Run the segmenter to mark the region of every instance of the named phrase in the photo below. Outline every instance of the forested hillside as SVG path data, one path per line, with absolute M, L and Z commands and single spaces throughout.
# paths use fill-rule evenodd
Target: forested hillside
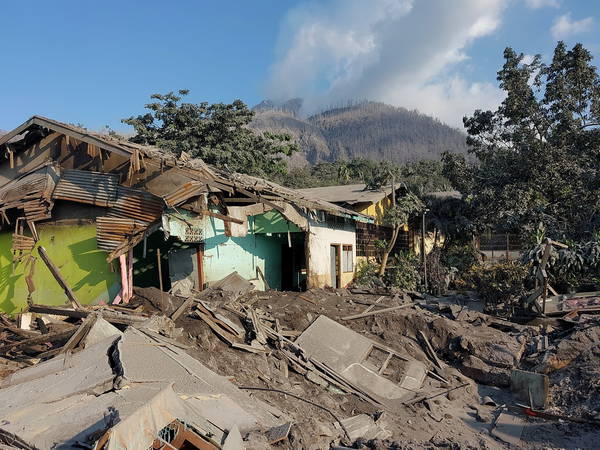
M 306 118 L 301 117 L 298 113 L 302 104 L 298 98 L 278 105 L 266 100 L 254 108 L 256 115 L 251 125 L 255 129 L 266 131 L 287 132 L 297 139 L 302 149 L 300 153 L 293 156 L 292 165 L 314 164 L 321 161 L 331 161 L 361 157 L 376 160 L 387 160 L 400 163 L 425 159 L 438 159 L 443 151 L 466 153 L 465 135 L 458 130 L 443 124 L 437 120 L 417 112 L 376 102 L 364 102 L 344 107 L 334 108 Z

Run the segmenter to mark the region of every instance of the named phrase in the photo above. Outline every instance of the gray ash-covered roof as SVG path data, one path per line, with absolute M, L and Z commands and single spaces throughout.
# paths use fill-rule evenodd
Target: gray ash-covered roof
M 362 203 L 376 203 L 391 194 L 391 187 L 389 186 L 376 190 L 372 190 L 366 189 L 366 184 L 353 184 L 351 185 L 343 185 L 301 189 L 297 191 L 311 197 L 334 203 L 343 203 L 351 205 Z

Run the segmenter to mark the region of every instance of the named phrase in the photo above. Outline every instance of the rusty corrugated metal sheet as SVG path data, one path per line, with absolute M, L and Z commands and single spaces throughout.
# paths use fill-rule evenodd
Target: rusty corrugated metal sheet
M 207 186 L 205 183 L 198 181 L 191 181 L 186 183 L 179 188 L 175 191 L 163 197 L 164 201 L 169 207 L 176 206 L 184 202 L 190 198 L 201 194 L 208 191 Z
M 148 225 L 130 218 L 108 217 L 97 217 L 96 221 L 97 231 L 97 247 L 102 250 L 111 251 L 118 247 L 121 243 L 136 233 L 145 228 Z
M 117 199 L 113 206 L 109 209 L 107 216 L 113 217 L 130 218 L 149 223 L 156 221 L 160 218 L 165 208 L 165 204 L 163 199 L 147 192 L 127 187 L 119 186 L 117 193 Z
M 54 167 L 50 166 L 46 166 L 19 178 L 8 183 L 0 189 L 0 203 L 9 204 L 16 202 L 21 203 L 31 199 L 44 197 L 48 198 L 52 191 L 57 176 Z
M 51 218 L 51 211 L 53 204 L 42 198 L 38 198 L 23 202 L 21 207 L 23 208 L 26 220 L 32 222 Z
M 80 170 L 65 170 L 62 175 L 54 190 L 53 198 L 57 199 L 89 204 L 100 206 L 110 206 L 114 205 L 117 199 L 117 193 L 119 185 L 119 176 L 115 174 L 109 174 Z

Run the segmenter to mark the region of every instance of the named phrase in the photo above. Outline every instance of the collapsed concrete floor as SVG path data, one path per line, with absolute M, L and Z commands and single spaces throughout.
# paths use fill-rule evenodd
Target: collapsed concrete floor
M 211 393 L 227 392 L 232 408 L 261 418 L 239 426 L 245 448 L 269 448 L 274 425 L 286 428 L 273 448 L 308 449 L 345 448 L 508 448 L 595 448 L 600 435 L 600 317 L 584 315 L 562 319 L 544 319 L 525 326 L 478 313 L 478 303 L 463 295 L 441 298 L 401 295 L 356 294 L 346 290 L 315 290 L 302 293 L 277 291 L 234 293 L 214 289 L 189 299 L 171 296 L 153 289 L 140 289 L 128 308 L 135 315 L 176 316 L 175 323 L 152 332 L 162 332 L 163 345 L 175 345 L 178 358 L 191 357 L 201 365 L 194 371 L 213 374 L 220 387 Z M 118 326 L 124 333 L 119 342 L 132 342 L 133 354 L 120 353 L 121 358 L 129 358 L 117 383 L 103 392 L 119 393 L 136 383 L 164 381 L 152 370 L 157 358 L 143 355 L 149 349 L 135 327 Z M 539 386 L 530 387 L 525 396 L 514 389 L 515 369 L 549 375 L 548 392 L 544 411 L 528 409 L 540 393 Z M 358 368 L 382 375 L 372 383 L 393 381 L 397 392 L 394 402 L 383 397 L 394 389 L 372 387 L 360 377 L 349 377 Z M 207 389 L 191 385 L 185 376 L 172 380 L 174 393 L 186 401 Z M 5 377 L 28 360 L 24 355 L 4 355 Z M 373 350 L 353 358 L 365 341 L 390 354 L 378 359 Z M 229 423 L 210 417 L 226 439 Z M 398 355 L 403 367 L 383 363 L 396 360 L 389 355 Z M 287 351 L 295 346 L 306 347 L 298 356 Z M 320 345 L 340 354 L 329 359 Z M 204 405 L 200 413 L 205 420 L 211 414 Z M 0 430 L 7 414 L 0 411 Z M 343 334 L 349 345 L 336 339 Z M 28 368 L 20 370 L 5 380 L 13 378 Z

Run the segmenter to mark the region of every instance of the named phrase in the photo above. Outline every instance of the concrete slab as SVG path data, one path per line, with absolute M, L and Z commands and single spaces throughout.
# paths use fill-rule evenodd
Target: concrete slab
M 521 436 L 526 423 L 522 417 L 504 412 L 499 415 L 491 432 L 494 436 L 506 443 L 519 447 L 521 442 Z
M 250 430 L 255 426 L 257 419 L 253 414 L 249 413 L 227 395 L 223 394 L 204 394 L 206 395 L 187 396 L 183 396 L 186 402 L 192 406 L 196 410 L 204 417 L 211 422 L 218 425 L 221 429 L 231 429 L 234 427 L 244 430 Z
M 76 393 L 99 393 L 111 388 L 115 375 L 109 361 L 109 353 L 118 337 L 114 336 L 105 339 L 85 349 L 74 354 L 59 355 L 49 360 L 15 372 L 6 378 L 0 391 L 0 416 L 13 406 L 32 401 L 55 401 Z
M 158 345 L 138 330 L 129 327 L 118 344 L 119 356 L 123 369 L 123 375 L 126 382 L 136 383 L 143 382 L 171 382 L 175 392 L 191 397 L 199 396 L 222 395 L 228 397 L 250 416 L 254 419 L 252 427 L 245 416 L 239 423 L 243 425 L 243 432 L 257 425 L 269 427 L 276 424 L 274 416 L 268 412 L 270 408 L 263 403 L 253 398 L 241 391 L 227 379 L 215 373 L 179 348 L 169 345 Z M 228 424 L 223 424 L 226 429 Z
M 235 425 L 228 433 L 222 446 L 222 450 L 243 450 L 246 448 L 239 430 Z
M 108 392 L 99 396 L 83 394 L 74 395 L 56 402 L 33 404 L 4 417 L 0 423 L 0 428 L 18 436 L 29 444 L 38 448 L 53 448 L 60 449 L 75 448 L 78 443 L 91 444 L 109 428 L 113 426 L 107 448 L 111 450 L 129 448 L 149 448 L 159 430 L 176 419 L 184 420 L 203 432 L 212 435 L 218 443 L 225 437 L 224 431 L 206 421 L 196 410 L 177 396 L 168 384 L 160 383 L 147 383 L 116 391 Z
M 107 338 L 113 337 L 117 337 L 122 336 L 122 332 L 110 323 L 99 316 L 95 322 L 85 338 L 83 342 L 83 347 L 85 348 L 95 344 L 102 341 Z

